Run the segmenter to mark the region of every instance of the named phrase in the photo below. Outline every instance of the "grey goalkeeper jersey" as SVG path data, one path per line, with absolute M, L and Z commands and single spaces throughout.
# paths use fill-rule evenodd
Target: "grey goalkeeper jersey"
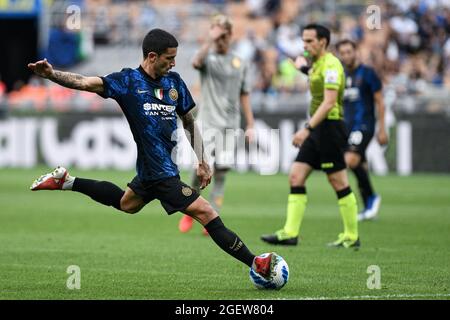
M 235 129 L 240 127 L 241 116 L 240 105 L 240 97 L 241 93 L 249 93 L 250 89 L 248 64 L 234 53 L 230 52 L 225 55 L 210 52 L 205 58 L 202 68 L 200 69 L 201 91 L 201 102 L 199 110 L 199 119 L 205 128 L 211 128 L 222 129 L 231 128 Z

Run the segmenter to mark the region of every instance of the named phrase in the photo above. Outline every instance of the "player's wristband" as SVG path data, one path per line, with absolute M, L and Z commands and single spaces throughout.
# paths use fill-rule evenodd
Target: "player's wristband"
M 307 75 L 308 75 L 309 71 L 311 67 L 306 65 L 305 66 L 301 66 L 299 70 L 303 73 Z
M 307 122 L 304 127 L 306 129 L 310 131 L 310 132 L 314 131 L 314 128 L 312 128 L 309 122 Z

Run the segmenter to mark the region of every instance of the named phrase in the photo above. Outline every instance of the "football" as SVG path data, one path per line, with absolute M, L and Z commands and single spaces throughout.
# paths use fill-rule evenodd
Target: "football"
M 276 255 L 276 259 L 274 268 L 272 273 L 270 279 L 266 279 L 260 275 L 251 268 L 250 269 L 250 279 L 256 288 L 261 289 L 271 289 L 278 290 L 285 286 L 288 281 L 289 277 L 289 268 L 287 262 L 280 255 Z M 269 255 L 269 253 L 265 253 L 261 255 L 263 257 Z

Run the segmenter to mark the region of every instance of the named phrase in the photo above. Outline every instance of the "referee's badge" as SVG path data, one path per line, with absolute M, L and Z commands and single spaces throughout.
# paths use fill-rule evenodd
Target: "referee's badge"
M 176 89 L 173 88 L 169 90 L 169 96 L 172 101 L 174 101 L 178 100 L 178 93 Z
M 325 83 L 330 84 L 337 84 L 338 82 L 338 74 L 337 70 L 330 69 L 325 71 Z
M 239 58 L 235 57 L 235 59 L 234 57 L 232 61 L 232 65 L 235 69 L 239 69 L 241 65 L 241 60 Z
M 192 195 L 193 192 L 191 188 L 183 186 L 182 188 L 182 192 L 184 196 L 188 197 Z

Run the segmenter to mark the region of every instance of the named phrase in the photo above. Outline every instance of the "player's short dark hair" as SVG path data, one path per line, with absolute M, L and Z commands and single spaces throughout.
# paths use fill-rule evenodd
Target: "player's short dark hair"
M 319 24 L 311 23 L 313 24 L 309 24 L 304 27 L 303 26 L 303 30 L 315 30 L 316 32 L 317 37 L 319 40 L 324 39 L 326 39 L 326 46 L 327 48 L 330 42 L 330 30 L 324 26 Z
M 148 53 L 153 52 L 159 55 L 165 53 L 168 48 L 174 48 L 178 47 L 178 42 L 174 36 L 168 32 L 161 29 L 151 29 L 144 38 L 142 45 L 143 54 L 144 60 L 148 55 Z
M 340 50 L 338 49 L 343 45 L 351 45 L 354 50 L 355 48 L 356 50 L 357 46 L 356 42 L 353 41 L 349 39 L 345 39 L 338 41 L 335 46 L 336 46 L 336 50 Z

